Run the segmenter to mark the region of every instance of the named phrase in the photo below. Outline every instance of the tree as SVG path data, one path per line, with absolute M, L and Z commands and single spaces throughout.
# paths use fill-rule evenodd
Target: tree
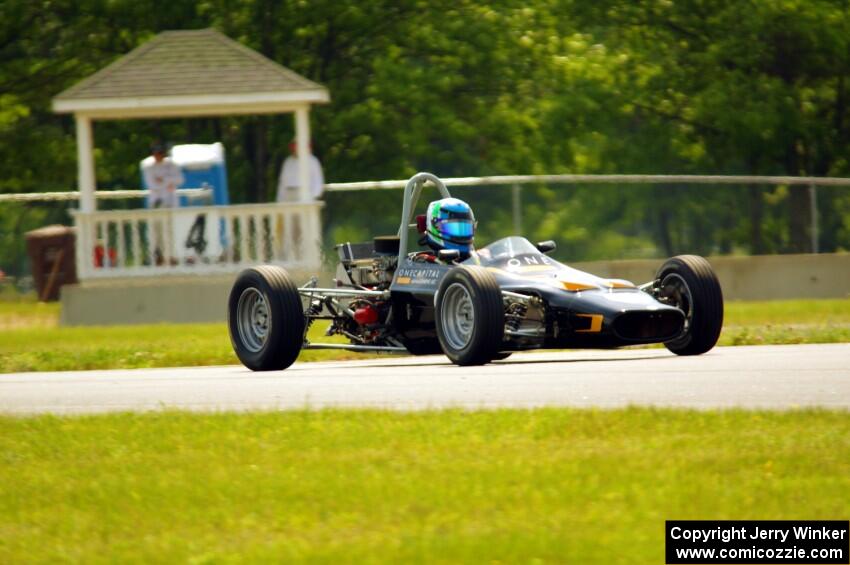
M 587 17 L 595 21 L 604 13 L 611 25 L 600 32 L 603 40 L 635 58 L 630 71 L 635 116 L 643 113 L 667 123 L 680 159 L 706 170 L 752 174 L 837 175 L 847 173 L 848 128 L 846 78 L 850 65 L 850 21 L 847 4 L 828 1 L 782 1 L 750 2 L 693 0 L 673 3 L 647 0 L 628 4 L 609 2 L 596 5 Z M 778 250 L 808 251 L 809 200 L 805 187 L 792 188 L 784 204 L 788 215 L 788 238 Z M 763 191 L 751 188 L 750 209 L 750 248 L 757 253 L 766 249 L 761 231 L 764 211 Z M 828 233 L 823 239 L 833 243 L 835 234 Z

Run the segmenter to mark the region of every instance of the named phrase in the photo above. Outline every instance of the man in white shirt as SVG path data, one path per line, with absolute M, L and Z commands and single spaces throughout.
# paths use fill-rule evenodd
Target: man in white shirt
M 164 144 L 157 142 L 151 145 L 151 154 L 154 159 L 145 159 L 142 164 L 142 172 L 146 185 L 149 190 L 147 201 L 150 209 L 179 207 L 179 200 L 177 194 L 177 188 L 184 183 L 184 177 L 181 170 L 166 154 L 167 149 Z M 162 265 L 167 262 L 173 265 L 177 263 L 171 249 L 171 240 L 163 236 L 173 231 L 171 213 L 165 216 L 160 215 L 150 218 L 151 255 L 156 265 Z
M 162 144 L 156 143 L 151 146 L 151 153 L 154 161 L 146 161 L 143 165 L 143 173 L 146 185 L 149 190 L 148 199 L 149 208 L 172 208 L 180 206 L 177 194 L 177 188 L 184 183 L 184 177 L 181 170 L 170 158 L 166 157 L 166 147 Z
M 295 202 L 300 201 L 300 182 L 297 149 L 295 139 L 289 145 L 290 154 L 284 162 L 279 177 L 276 201 L 281 202 Z M 316 156 L 311 153 L 309 157 L 309 178 L 308 183 L 310 200 L 316 200 L 320 198 L 323 192 L 324 184 L 324 178 L 321 165 Z

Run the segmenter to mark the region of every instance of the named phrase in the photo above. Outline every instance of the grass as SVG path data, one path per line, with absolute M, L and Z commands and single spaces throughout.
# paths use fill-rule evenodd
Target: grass
M 117 368 L 139 368 L 239 364 L 233 351 L 225 324 L 161 324 L 157 325 L 102 327 L 32 327 L 0 331 L 0 372 L 82 370 Z M 362 354 L 344 351 L 324 350 L 306 350 L 298 359 L 302 361 L 335 360 L 361 358 Z M 308 334 L 310 341 L 326 341 L 346 342 L 339 337 L 325 338 L 322 334 L 327 324 L 317 323 Z
M 26 301 L 6 302 L 0 301 L 0 332 L 7 332 L 11 330 L 43 328 L 57 328 L 60 311 L 59 303 L 43 303 L 32 301 Z
M 747 345 L 850 342 L 850 299 L 824 299 L 820 300 L 802 300 L 751 302 L 731 302 L 726 304 L 725 312 L 724 329 L 721 339 L 721 345 Z
M 760 325 L 772 325 L 817 324 L 825 325 L 836 324 L 850 325 L 850 298 L 845 299 L 821 299 L 799 300 L 769 301 L 734 301 L 726 303 L 724 323 L 728 325 L 735 326 Z
M 819 411 L 779 412 L 700 412 L 642 409 L 608 411 L 545 409 L 524 411 L 390 413 L 375 411 L 334 411 L 204 415 L 174 412 L 80 417 L 0 418 L 0 562 L 163 562 L 216 563 L 239 562 L 504 562 L 663 563 L 664 519 L 846 519 L 850 489 L 850 419 L 846 413 Z
M 0 301 L 0 372 L 209 365 L 238 363 L 230 344 L 225 324 L 204 324 L 58 328 L 58 305 L 23 301 Z M 720 341 L 720 345 L 753 345 L 766 344 L 850 342 L 850 300 L 833 299 L 762 302 L 727 302 L 724 330 Z M 335 360 L 363 358 L 363 354 L 342 351 L 312 350 L 301 353 L 300 361 Z M 329 341 L 322 335 L 326 325 L 317 324 L 310 330 L 310 341 Z

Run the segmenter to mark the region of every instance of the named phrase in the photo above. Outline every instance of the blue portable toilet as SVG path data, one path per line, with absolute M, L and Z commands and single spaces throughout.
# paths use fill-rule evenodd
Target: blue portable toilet
M 180 197 L 180 206 L 207 205 L 211 203 L 215 205 L 229 205 L 229 199 L 226 167 L 223 143 L 217 142 L 212 144 L 192 144 L 176 145 L 172 147 L 170 154 L 172 161 L 180 167 L 185 179 L 180 188 L 195 188 L 210 187 L 212 191 L 212 199 Z M 153 163 L 153 157 L 149 156 L 140 162 L 140 170 L 146 166 Z M 142 175 L 142 187 L 148 189 L 145 182 L 144 175 Z

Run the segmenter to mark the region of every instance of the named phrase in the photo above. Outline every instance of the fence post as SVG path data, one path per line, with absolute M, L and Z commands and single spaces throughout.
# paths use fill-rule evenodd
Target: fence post
M 512 211 L 514 234 L 521 235 L 522 231 L 521 186 L 518 184 L 512 184 Z
M 810 210 L 811 212 L 811 251 L 816 254 L 819 253 L 819 221 L 817 203 L 817 188 L 814 183 L 809 185 Z

